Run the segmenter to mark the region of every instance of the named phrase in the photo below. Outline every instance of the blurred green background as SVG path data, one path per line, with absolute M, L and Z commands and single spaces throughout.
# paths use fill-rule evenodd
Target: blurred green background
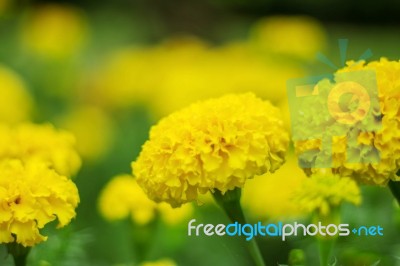
M 75 132 L 83 159 L 83 167 L 75 179 L 81 199 L 76 218 L 70 226 L 61 230 L 46 228 L 50 240 L 35 247 L 29 258 L 29 265 L 138 265 L 142 262 L 170 258 L 178 265 L 251 265 L 251 261 L 240 240 L 227 237 L 187 237 L 187 221 L 193 218 L 205 223 L 229 223 L 218 207 L 212 204 L 194 207 L 194 212 L 180 223 L 170 226 L 158 218 L 146 225 L 138 225 L 128 218 L 110 223 L 99 214 L 98 198 L 103 188 L 114 175 L 131 172 L 130 164 L 138 156 L 142 144 L 146 141 L 150 127 L 161 117 L 194 101 L 230 92 L 246 91 L 246 82 L 254 82 L 248 89 L 258 88 L 257 94 L 285 109 L 285 79 L 333 72 L 333 70 L 315 59 L 315 53 L 322 52 L 338 66 L 340 60 L 337 39 L 349 39 L 347 59 L 357 59 L 367 48 L 373 51 L 372 60 L 383 56 L 396 61 L 400 56 L 400 3 L 392 1 L 304 1 L 218 0 L 196 1 L 129 0 L 106 1 L 58 1 L 0 0 L 0 64 L 16 73 L 31 96 L 33 107 L 27 118 L 37 123 L 50 122 Z M 385 228 L 385 237 L 348 237 L 340 240 L 334 252 L 339 265 L 400 265 L 400 213 L 386 188 L 364 187 L 363 192 L 363 203 L 361 207 L 343 206 L 343 219 L 346 223 L 380 225 Z M 287 264 L 290 250 L 298 248 L 306 252 L 306 265 L 317 265 L 318 258 L 315 243 L 311 238 L 297 237 L 285 242 L 272 238 L 259 238 L 261 250 L 269 265 Z M 278 17 L 284 18 L 268 28 L 265 34 L 255 26 L 261 19 Z M 5 256 L 5 249 L 0 247 L 0 265 L 11 265 L 11 258 Z M 5 95 L 8 89 L 0 78 L 0 91 Z M 261 71 L 257 76 L 248 75 L 246 69 Z M 243 63 L 243 68 L 230 66 Z M 228 80 L 233 80 L 231 86 L 224 83 Z M 279 78 L 273 73 L 285 73 Z M 201 80 L 205 87 L 197 86 Z

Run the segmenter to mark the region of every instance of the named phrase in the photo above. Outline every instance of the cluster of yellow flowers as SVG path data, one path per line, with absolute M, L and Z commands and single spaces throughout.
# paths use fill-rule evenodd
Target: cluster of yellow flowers
M 360 190 L 356 182 L 349 178 L 339 176 L 328 173 L 318 173 L 304 180 L 300 186 L 293 192 L 293 201 L 302 212 L 309 213 L 317 212 L 322 217 L 327 215 L 331 212 L 333 208 L 338 207 L 344 202 L 348 202 L 357 205 L 361 203 L 361 195 Z
M 218 46 L 213 46 L 197 38 L 191 37 L 183 37 L 170 39 L 158 45 L 144 48 L 130 47 L 117 51 L 110 55 L 89 81 L 87 99 L 91 102 L 113 108 L 125 108 L 137 104 L 147 104 L 156 117 L 162 117 L 182 108 L 196 101 L 220 96 L 230 93 L 242 93 L 251 91 L 262 97 L 275 103 L 286 101 L 286 81 L 291 78 L 305 75 L 305 70 L 294 58 L 308 58 L 325 47 L 325 34 L 318 22 L 306 17 L 291 17 L 277 16 L 258 22 L 251 30 L 249 38 L 242 41 L 229 43 Z M 291 34 L 282 34 L 282 26 L 286 30 L 290 30 Z M 282 53 L 289 55 L 286 59 L 276 55 Z
M 151 199 L 157 202 L 165 201 L 174 206 L 197 199 L 198 193 L 205 193 L 209 190 L 216 189 L 224 193 L 237 187 L 242 187 L 247 179 L 269 172 L 275 172 L 284 162 L 284 158 L 288 145 L 289 137 L 280 118 L 280 113 L 278 109 L 268 102 L 258 98 L 253 94 L 234 94 L 193 104 L 163 119 L 150 130 L 150 138 L 143 146 L 140 154 L 136 161 L 132 163 L 133 173 L 139 184 Z
M 32 246 L 47 239 L 39 233 L 45 225 L 58 218 L 58 226 L 62 227 L 69 223 L 71 219 L 75 217 L 75 209 L 79 202 L 78 190 L 69 177 L 77 172 L 80 166 L 80 159 L 75 150 L 73 137 L 69 133 L 55 130 L 52 126 L 48 125 L 21 124 L 14 127 L 4 125 L 0 126 L 0 183 L 0 243 L 16 242 L 25 246 Z
M 371 111 L 374 116 L 374 121 L 381 121 L 381 129 L 371 132 L 364 132 L 360 130 L 371 125 L 363 120 L 358 122 L 346 132 L 346 136 L 333 138 L 332 145 L 332 152 L 333 162 L 332 173 L 354 178 L 361 183 L 380 185 L 386 185 L 390 179 L 398 181 L 399 177 L 396 176 L 396 172 L 400 169 L 400 105 L 399 101 L 400 97 L 399 83 L 400 69 L 400 62 L 396 61 L 391 61 L 383 58 L 379 61 L 374 61 L 367 64 L 363 61 L 359 62 L 348 62 L 346 67 L 338 71 L 338 73 L 349 73 L 353 71 L 366 71 L 371 70 L 375 72 L 378 92 L 379 97 L 380 111 Z M 379 153 L 379 157 L 377 162 L 365 163 L 353 163 L 348 161 L 348 147 L 352 145 L 347 138 L 352 136 L 357 136 L 357 147 L 350 147 L 354 150 L 359 152 L 359 157 L 372 156 L 371 152 L 374 147 Z M 317 150 L 321 149 L 321 141 L 316 140 L 295 141 L 296 152 L 301 153 L 308 150 Z M 366 145 L 370 147 L 368 151 L 360 153 L 358 150 L 360 145 Z M 323 123 L 324 119 L 320 117 L 314 116 L 314 121 Z M 309 162 L 315 160 L 319 156 L 316 152 L 315 156 L 308 157 Z M 318 171 L 318 169 L 305 169 L 309 174 Z M 311 113 L 318 110 L 313 109 L 312 105 L 308 107 Z
M 99 209 L 101 213 L 106 219 L 111 221 L 123 219 L 130 216 L 134 222 L 141 225 L 146 224 L 154 220 L 157 214 L 160 215 L 161 219 L 168 224 L 172 225 L 178 223 L 188 217 L 192 212 L 192 206 L 188 204 L 179 208 L 174 209 L 166 203 L 162 203 L 158 204 L 150 200 L 139 186 L 134 178 L 129 175 L 120 175 L 111 179 L 111 181 L 106 185 L 101 194 L 99 200 Z
M 177 40 L 171 40 L 159 46 L 139 49 L 127 49 L 116 52 L 106 61 L 105 65 L 95 76 L 90 85 L 91 90 L 88 96 L 92 102 L 110 107 L 124 108 L 137 104 L 148 104 L 156 116 L 166 115 L 196 101 L 219 96 L 229 93 L 234 93 L 252 91 L 263 97 L 276 101 L 282 100 L 286 93 L 286 80 L 291 77 L 301 76 L 305 73 L 300 66 L 289 62 L 280 62 L 276 59 L 270 58 L 261 58 L 253 51 L 244 44 L 230 45 L 219 47 L 210 47 L 197 39 L 181 39 Z M 147 75 L 154 72 L 154 75 Z

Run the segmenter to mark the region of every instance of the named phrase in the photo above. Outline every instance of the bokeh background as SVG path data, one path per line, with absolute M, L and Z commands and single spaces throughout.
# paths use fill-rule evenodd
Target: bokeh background
M 400 57 L 400 3 L 388 0 L 359 2 L 353 1 L 206 0 L 202 1 L 123 0 L 107 1 L 58 1 L 0 0 L 0 123 L 15 124 L 26 120 L 38 123 L 48 122 L 71 131 L 76 135 L 78 149 L 83 159 L 83 167 L 74 180 L 79 188 L 81 200 L 74 223 L 60 231 L 48 227 L 49 240 L 34 249 L 29 258 L 29 265 L 137 265 L 157 260 L 162 265 L 252 265 L 240 239 L 226 237 L 187 237 L 187 222 L 193 218 L 205 223 L 229 223 L 221 210 L 206 196 L 199 205 L 193 205 L 187 213 L 175 219 L 163 219 L 161 211 L 157 210 L 155 216 L 143 220 L 128 215 L 115 218 L 103 212 L 98 198 L 113 176 L 131 173 L 130 164 L 138 155 L 152 125 L 164 116 L 193 102 L 230 93 L 251 92 L 280 106 L 289 129 L 289 116 L 286 97 L 286 79 L 334 72 L 335 68 L 316 60 L 316 53 L 322 53 L 340 68 L 338 39 L 348 39 L 347 59 L 358 59 L 368 48 L 373 52 L 371 59 L 385 57 L 397 61 Z M 387 188 L 363 187 L 363 203 L 360 207 L 346 206 L 342 209 L 344 222 L 357 225 L 379 225 L 384 227 L 385 237 L 348 237 L 340 240 L 333 254 L 339 265 L 400 265 L 400 213 Z M 289 192 L 305 177 L 297 167 L 294 155 L 289 155 L 288 163 L 278 172 L 259 181 L 252 179 L 244 190 L 243 206 L 251 221 L 273 221 L 306 219 L 288 203 Z M 287 264 L 291 249 L 301 249 L 305 255 L 307 265 L 316 265 L 318 260 L 316 243 L 311 238 L 297 237 L 284 242 L 277 238 L 258 238 L 263 255 L 271 265 Z M 135 206 L 137 196 L 116 188 L 116 199 L 109 204 L 116 207 L 126 200 Z M 5 247 L 0 247 L 0 265 L 11 265 L 11 258 L 6 256 Z

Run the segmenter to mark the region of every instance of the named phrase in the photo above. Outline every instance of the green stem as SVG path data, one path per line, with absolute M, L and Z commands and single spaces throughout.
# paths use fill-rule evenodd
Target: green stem
M 25 247 L 17 243 L 13 242 L 12 243 L 8 243 L 7 246 L 8 253 L 12 255 L 14 260 L 15 266 L 26 266 L 27 264 L 27 259 L 30 249 L 30 247 Z
M 330 256 L 331 251 L 333 247 L 334 242 L 333 239 L 332 239 L 326 238 L 328 239 L 320 239 L 318 240 L 319 248 L 320 262 L 320 266 L 328 266 L 328 264 Z
M 400 183 L 398 180 L 397 182 L 392 180 L 390 180 L 388 184 L 390 190 L 392 194 L 395 198 L 400 205 Z M 399 175 L 399 172 L 396 174 Z
M 320 266 L 325 266 L 329 265 L 329 260 L 335 243 L 337 238 L 336 236 L 322 235 L 316 235 L 319 247 L 320 262 Z M 336 207 L 331 207 L 331 212 L 327 215 L 322 215 L 319 213 L 315 213 L 313 219 L 314 224 L 321 222 L 324 226 L 328 226 L 330 224 L 340 224 L 341 221 L 340 206 Z
M 158 215 L 155 219 L 148 224 L 144 225 L 138 225 L 134 223 L 133 224 L 132 229 L 133 227 L 133 243 L 136 251 L 137 261 L 139 263 L 144 262 L 147 258 L 149 251 L 151 247 L 154 242 L 154 239 L 158 231 L 159 227 L 159 219 Z
M 237 222 L 241 224 L 246 224 L 246 220 L 242 209 L 240 204 L 241 190 L 240 188 L 236 188 L 233 190 L 228 191 L 224 194 L 217 190 L 212 193 L 213 196 L 218 205 L 223 209 L 232 222 Z M 265 264 L 259 248 L 254 237 L 250 241 L 246 241 L 247 246 L 248 250 L 252 257 L 256 266 L 265 266 Z

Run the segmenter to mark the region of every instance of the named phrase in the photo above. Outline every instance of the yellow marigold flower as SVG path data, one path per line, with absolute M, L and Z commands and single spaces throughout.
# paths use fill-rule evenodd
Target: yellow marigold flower
M 107 153 L 111 145 L 113 137 L 113 124 L 111 119 L 104 111 L 97 107 L 93 106 L 83 106 L 75 108 L 69 113 L 60 119 L 61 127 L 73 133 L 76 138 L 76 147 L 78 152 L 84 159 L 95 160 L 100 158 Z
M 331 211 L 334 208 L 345 202 L 351 203 L 357 205 L 361 204 L 361 195 L 360 190 L 356 182 L 349 178 L 336 176 L 331 174 L 321 173 L 312 176 L 304 181 L 302 183 L 294 192 L 293 197 L 293 201 L 301 210 L 309 213 L 316 212 L 323 217 L 328 215 Z
M 324 50 L 326 43 L 326 34 L 321 24 L 313 18 L 304 16 L 275 16 L 265 18 L 259 21 L 252 27 L 250 40 L 256 47 L 267 52 L 272 53 L 284 54 L 297 57 L 302 59 L 309 60 L 315 58 L 315 54 L 319 51 Z
M 151 261 L 153 262 L 148 261 L 141 263 L 140 266 L 175 266 L 177 265 L 173 260 L 166 258 L 155 261 Z
M 78 51 L 83 45 L 87 37 L 88 27 L 85 17 L 81 11 L 71 6 L 67 6 L 52 4 L 48 4 L 37 8 L 30 11 L 27 18 L 24 22 L 22 27 L 21 38 L 24 46 L 31 51 L 43 56 L 53 58 L 64 58 L 72 55 Z
M 371 103 L 371 107 L 373 118 L 373 122 L 366 122 L 362 119 L 351 127 L 345 133 L 333 138 L 332 145 L 332 173 L 336 173 L 342 176 L 346 176 L 351 177 L 361 183 L 380 185 L 386 185 L 390 179 L 396 181 L 400 180 L 395 174 L 400 168 L 400 86 L 400 61 L 392 61 L 382 58 L 381 60 L 371 62 L 367 64 L 363 61 L 357 62 L 349 61 L 346 67 L 338 71 L 337 75 L 350 73 L 354 71 L 371 71 L 366 73 L 375 73 L 380 107 L 376 106 Z M 324 114 L 320 111 L 316 111 L 312 106 L 320 106 L 320 102 L 314 102 L 313 104 L 309 104 L 310 116 L 314 113 L 314 117 L 312 120 L 324 130 L 328 130 L 326 125 L 330 118 L 330 114 Z M 301 154 L 308 150 L 321 150 L 322 140 L 313 140 L 295 141 L 296 152 Z M 307 162 L 311 162 L 318 159 L 323 154 L 319 153 L 302 158 Z M 375 130 L 368 132 L 368 128 L 373 126 L 374 121 L 381 121 L 382 126 L 379 130 Z M 374 148 L 380 153 L 376 162 L 362 161 L 375 156 Z M 318 83 L 318 86 L 335 85 L 330 83 L 326 79 Z M 360 163 L 349 162 L 348 158 L 360 158 Z M 310 174 L 319 169 L 304 169 Z M 365 151 L 360 149 L 361 145 L 366 145 Z M 356 139 L 351 143 L 349 139 Z M 317 96 L 316 101 L 320 101 Z M 365 127 L 367 131 L 362 131 Z
M 45 240 L 48 238 L 40 234 L 40 230 L 48 223 L 54 220 L 58 219 L 58 227 L 62 227 L 68 224 L 76 215 L 75 210 L 79 202 L 79 198 L 78 191 L 74 183 L 66 177 L 60 175 L 50 168 L 44 163 L 36 161 L 31 161 L 24 164 L 21 160 L 0 160 L 0 243 L 5 243 L 16 242 L 25 246 L 32 246 Z
M 249 212 L 250 216 L 256 219 L 268 220 L 270 219 L 274 220 L 287 219 L 299 217 L 305 214 L 303 210 L 299 209 L 297 205 L 292 200 L 293 192 L 299 188 L 307 177 L 298 165 L 296 157 L 292 154 L 288 155 L 286 163 L 277 171 L 272 175 L 265 174 L 247 182 L 242 192 L 242 206 Z
M 24 121 L 28 120 L 30 116 L 30 112 L 32 108 L 32 99 L 28 92 L 26 87 L 24 83 L 19 75 L 13 71 L 4 66 L 0 65 L 0 90 L 1 94 L 0 101 L 0 122 L 2 123 L 13 124 Z
M 173 209 L 166 204 L 158 204 L 150 200 L 139 186 L 134 178 L 129 175 L 120 175 L 115 177 L 106 185 L 101 194 L 99 200 L 99 209 L 104 218 L 111 221 L 118 220 L 131 216 L 133 221 L 139 224 L 146 224 L 153 220 L 158 212 L 163 220 L 168 224 L 175 224 L 181 221 L 190 215 L 192 211 L 192 207 L 189 205 L 177 209 Z
M 49 124 L 37 125 L 29 123 L 24 123 L 14 127 L 10 127 L 5 125 L 0 125 L 0 160 L 11 158 L 15 158 L 19 159 L 25 163 L 31 160 L 41 161 L 45 163 L 51 168 L 55 169 L 58 173 L 69 177 L 77 173 L 81 165 L 81 161 L 79 156 L 75 149 L 75 140 L 73 135 L 68 132 L 60 130 L 56 130 L 53 126 Z
M 143 146 L 140 154 L 136 161 L 132 163 L 133 173 L 139 184 L 150 198 L 157 202 L 164 201 L 169 203 L 173 206 L 179 206 L 183 203 L 196 200 L 199 192 L 203 193 L 216 189 L 224 193 L 237 187 L 242 187 L 247 179 L 269 172 L 273 172 L 283 164 L 288 144 L 288 135 L 283 126 L 278 109 L 268 102 L 258 98 L 253 94 L 247 94 L 229 95 L 193 104 L 163 119 L 150 130 L 150 138 Z

